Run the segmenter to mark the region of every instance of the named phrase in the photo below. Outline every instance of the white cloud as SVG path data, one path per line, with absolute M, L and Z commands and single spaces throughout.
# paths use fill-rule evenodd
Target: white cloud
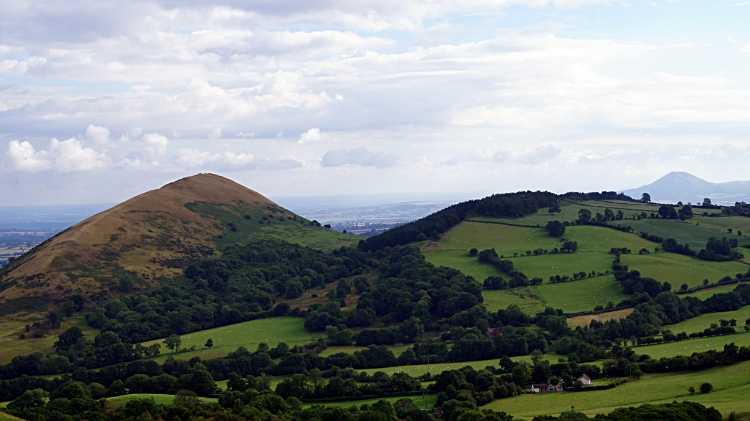
M 396 166 L 402 161 L 397 155 L 381 152 L 373 152 L 363 147 L 353 149 L 339 149 L 327 151 L 320 160 L 323 167 L 338 167 L 346 165 L 352 165 L 356 166 L 384 168 Z
M 84 147 L 83 142 L 77 139 L 72 138 L 64 141 L 52 139 L 48 149 L 37 151 L 28 141 L 20 142 L 16 140 L 10 142 L 6 154 L 10 160 L 9 165 L 11 169 L 19 171 L 33 173 L 50 170 L 57 172 L 64 173 L 83 171 L 91 171 L 103 169 L 107 163 L 107 156 L 102 152 L 98 152 L 93 149 Z
M 322 139 L 322 135 L 319 128 L 311 128 L 305 132 L 300 135 L 299 143 L 305 143 L 316 142 Z
M 142 141 L 144 144 L 145 148 L 149 153 L 153 157 L 164 155 L 166 153 L 169 141 L 165 136 L 155 133 L 148 133 L 143 136 Z
M 270 170 L 277 170 L 292 169 L 302 167 L 301 163 L 295 160 L 289 159 L 285 159 L 279 160 L 267 158 L 257 158 L 253 155 L 249 153 L 228 151 L 221 153 L 212 153 L 200 150 L 188 148 L 177 150 L 174 161 L 181 168 L 192 170 L 201 169 L 224 170 L 232 171 L 261 169 Z
M 105 127 L 89 125 L 87 129 L 85 134 L 87 139 L 88 140 L 100 145 L 107 145 L 110 140 L 109 138 L 110 134 L 109 130 Z
M 9 142 L 8 150 L 6 153 L 10 161 L 10 169 L 32 173 L 51 169 L 52 163 L 47 157 L 47 152 L 43 151 L 37 152 L 32 144 L 26 141 L 20 143 L 17 139 Z
M 211 139 L 220 139 L 222 136 L 222 130 L 219 128 L 214 128 L 208 132 L 208 138 Z

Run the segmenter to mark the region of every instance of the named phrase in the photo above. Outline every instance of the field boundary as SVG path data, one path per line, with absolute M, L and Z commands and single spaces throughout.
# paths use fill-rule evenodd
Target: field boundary
M 488 224 L 497 224 L 502 225 L 519 227 L 528 228 L 544 228 L 539 225 L 530 225 L 514 224 L 501 222 L 493 221 L 481 221 L 470 219 L 468 219 L 464 221 L 466 222 L 470 222 Z

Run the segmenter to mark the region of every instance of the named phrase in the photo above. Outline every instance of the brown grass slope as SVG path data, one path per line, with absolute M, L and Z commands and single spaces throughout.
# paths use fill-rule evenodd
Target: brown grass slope
M 81 222 L 36 248 L 0 274 L 0 314 L 15 313 L 19 311 L 41 311 L 80 292 L 93 301 L 112 298 L 117 295 L 116 287 L 125 277 L 134 282 L 137 288 L 155 285 L 162 280 L 181 275 L 182 270 L 177 262 L 203 258 L 219 253 L 214 239 L 223 233 L 224 227 L 217 220 L 190 210 L 185 206 L 190 203 L 211 203 L 237 213 L 250 210 L 263 211 L 270 209 L 288 216 L 294 215 L 280 208 L 264 196 L 223 177 L 211 174 L 199 174 L 170 183 L 159 189 L 144 193 Z

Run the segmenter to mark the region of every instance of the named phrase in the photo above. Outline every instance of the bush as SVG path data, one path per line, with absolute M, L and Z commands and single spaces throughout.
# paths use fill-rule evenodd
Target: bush
M 700 385 L 700 389 L 701 393 L 708 393 L 712 391 L 713 389 L 713 387 L 711 383 L 705 382 Z

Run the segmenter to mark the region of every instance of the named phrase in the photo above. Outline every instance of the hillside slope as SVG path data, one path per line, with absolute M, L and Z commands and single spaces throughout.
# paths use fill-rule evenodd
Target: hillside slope
M 221 250 L 228 245 L 263 236 L 289 240 L 319 248 L 331 248 L 352 242 L 351 238 L 318 226 L 278 206 L 262 195 L 230 180 L 213 174 L 197 174 L 168 184 L 161 188 L 144 193 L 85 220 L 45 242 L 0 272 L 0 315 L 24 311 L 39 311 L 79 293 L 92 301 L 102 300 L 180 276 L 189 262 L 220 254 Z

